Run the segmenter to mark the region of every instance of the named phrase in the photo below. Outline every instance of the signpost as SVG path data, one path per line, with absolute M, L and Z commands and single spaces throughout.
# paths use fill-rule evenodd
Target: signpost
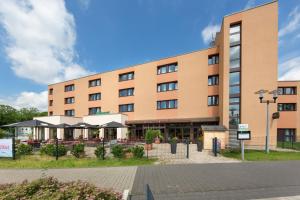
M 251 130 L 250 132 L 248 124 L 240 124 L 238 125 L 237 138 L 239 140 L 241 140 L 241 148 L 242 160 L 244 160 L 244 140 L 250 140 L 251 138 Z

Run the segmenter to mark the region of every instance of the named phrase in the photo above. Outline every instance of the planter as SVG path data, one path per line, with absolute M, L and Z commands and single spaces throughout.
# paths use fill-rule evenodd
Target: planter
M 155 144 L 160 144 L 160 138 L 155 138 Z
M 197 141 L 197 150 L 198 152 L 202 152 L 203 148 L 203 142 L 201 141 Z
M 176 154 L 177 147 L 177 143 L 173 143 L 169 144 L 171 145 L 171 154 Z
M 150 144 L 145 144 L 144 147 L 145 150 L 152 150 L 152 143 Z

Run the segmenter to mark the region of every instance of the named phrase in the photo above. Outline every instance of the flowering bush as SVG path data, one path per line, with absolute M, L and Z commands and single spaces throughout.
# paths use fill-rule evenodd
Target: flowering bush
M 142 146 L 136 146 L 132 148 L 132 151 L 134 158 L 143 158 L 144 154 L 144 147 Z
M 43 199 L 48 200 L 52 199 L 56 200 L 61 199 L 81 199 L 98 200 L 102 199 L 109 200 L 118 200 L 122 198 L 121 194 L 110 190 L 106 190 L 98 188 L 91 184 L 84 182 L 80 181 L 74 182 L 68 182 L 64 183 L 60 182 L 56 179 L 51 177 L 47 177 L 36 180 L 32 182 L 25 181 L 20 184 L 10 184 L 0 185 L 0 199 L 10 200 L 19 199 Z

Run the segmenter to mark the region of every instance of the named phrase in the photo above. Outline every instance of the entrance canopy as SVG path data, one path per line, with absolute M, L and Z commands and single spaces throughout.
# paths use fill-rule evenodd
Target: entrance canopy
M 99 128 L 99 126 L 97 125 L 93 125 L 86 123 L 81 122 L 70 126 L 69 128 L 82 129 Z
M 27 121 L 26 121 L 10 124 L 2 126 L 3 127 L 40 127 L 51 128 L 55 128 L 55 125 L 45 122 L 38 120 L 29 120 Z
M 70 128 L 71 126 L 71 125 L 64 123 L 56 125 L 55 124 L 55 128 Z
M 108 123 L 107 123 L 100 126 L 100 128 L 125 128 L 128 126 L 122 125 L 124 124 L 117 122 L 113 121 Z

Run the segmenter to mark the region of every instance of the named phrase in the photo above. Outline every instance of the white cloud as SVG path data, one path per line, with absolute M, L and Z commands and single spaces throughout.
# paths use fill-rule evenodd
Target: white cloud
M 88 9 L 90 4 L 90 0 L 77 0 L 79 4 L 83 10 L 87 10 Z
M 202 38 L 204 43 L 207 44 L 213 39 L 211 38 L 215 38 L 216 34 L 216 33 L 220 31 L 220 25 L 214 25 L 210 24 L 204 28 L 201 33 L 202 34 Z
M 255 0 L 248 0 L 246 6 L 245 4 L 244 10 L 246 10 L 255 6 Z
M 291 13 L 290 12 L 288 18 L 289 20 L 287 24 L 279 30 L 279 37 L 281 37 L 291 33 L 299 29 L 300 27 L 300 11 L 299 6 L 298 6 L 294 8 Z
M 279 80 L 300 80 L 300 56 L 297 56 L 281 63 L 280 62 L 279 68 L 281 72 L 281 74 L 279 78 Z
M 31 92 L 23 92 L 17 95 L 0 99 L 0 104 L 3 104 L 13 106 L 13 107 L 18 109 L 23 108 L 28 108 L 33 107 L 37 108 L 41 111 L 47 111 L 48 102 L 48 92 L 46 91 L 44 91 L 39 93 Z
M 1 36 L 7 57 L 11 63 L 11 67 L 15 74 L 20 77 L 32 80 L 38 83 L 47 84 L 88 75 L 90 72 L 75 62 L 77 55 L 74 48 L 76 40 L 75 23 L 73 15 L 67 11 L 64 0 L 25 0 L 21 1 L 17 0 L 2 0 L 0 3 L 0 22 L 5 33 Z

